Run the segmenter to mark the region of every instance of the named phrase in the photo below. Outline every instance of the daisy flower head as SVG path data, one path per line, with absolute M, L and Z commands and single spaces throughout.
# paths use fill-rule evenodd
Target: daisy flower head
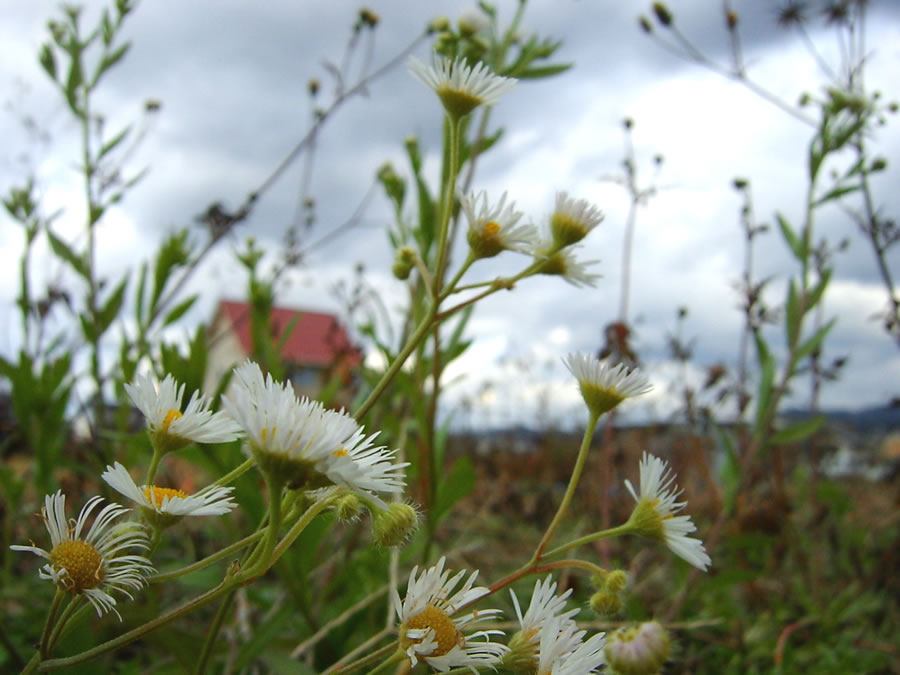
M 582 353 L 571 353 L 564 360 L 565 365 L 577 380 L 584 400 L 591 414 L 598 417 L 614 408 L 627 398 L 646 393 L 652 389 L 647 376 L 638 369 L 628 370 L 624 364 L 615 364 L 608 359 L 601 360 L 591 355 Z
M 283 481 L 291 488 L 317 489 L 339 484 L 373 503 L 381 510 L 387 507 L 375 492 L 401 492 L 404 486 L 404 468 L 409 464 L 392 462 L 396 451 L 388 451 L 383 447 L 372 447 L 376 434 L 367 436 L 354 419 L 345 413 L 327 410 L 319 403 L 306 398 L 298 399 L 290 383 L 279 383 L 270 375 L 264 376 L 256 363 L 248 361 L 235 369 L 235 381 L 229 394 L 223 397 L 223 405 L 239 422 L 246 432 L 250 452 L 264 473 Z
M 148 559 L 134 552 L 149 549 L 148 535 L 140 524 L 132 522 L 113 523 L 129 510 L 112 503 L 102 508 L 88 529 L 87 522 L 91 514 L 103 501 L 103 497 L 95 496 L 84 505 L 76 521 L 70 525 L 66 518 L 64 493 L 58 491 L 52 495 L 46 495 L 41 514 L 50 535 L 52 548 L 48 551 L 35 546 L 10 546 L 14 550 L 31 552 L 49 561 L 39 571 L 40 578 L 53 581 L 57 587 L 73 595 L 82 594 L 93 606 L 99 615 L 112 610 L 121 621 L 112 592 L 119 592 L 131 599 L 130 590 L 140 590 L 145 583 L 145 578 L 155 571 Z
M 564 280 L 576 287 L 594 287 L 602 275 L 590 273 L 588 267 L 600 262 L 599 260 L 583 261 L 578 261 L 573 252 L 574 247 L 561 250 L 552 242 L 542 241 L 534 248 L 534 256 L 544 264 L 538 270 L 538 274 L 562 276 Z
M 598 669 L 607 661 L 604 652 L 606 641 L 605 633 L 597 633 L 586 641 L 582 641 L 586 634 L 586 630 L 579 630 L 574 621 L 565 619 L 560 615 L 545 622 L 540 632 L 539 658 L 536 673 L 540 675 L 583 675 L 600 672 Z
M 158 386 L 151 378 L 139 374 L 133 383 L 126 383 L 125 388 L 131 399 L 146 418 L 148 430 L 155 450 L 161 453 L 177 450 L 193 442 L 202 443 L 222 443 L 234 440 L 240 436 L 240 429 L 233 419 L 223 412 L 213 412 L 209 410 L 210 402 L 196 390 L 182 413 L 182 401 L 185 388 L 184 384 L 179 385 L 170 373 Z
M 520 624 L 520 629 L 509 641 L 510 652 L 504 658 L 504 666 L 515 672 L 524 672 L 533 671 L 537 664 L 542 628 L 549 621 L 558 621 L 561 626 L 567 622 L 572 622 L 572 618 L 579 613 L 579 609 L 565 611 L 566 601 L 572 592 L 572 588 L 560 595 L 556 595 L 557 584 L 553 580 L 549 574 L 545 580 L 536 582 L 527 611 L 523 615 L 516 594 L 510 589 L 516 614 Z
M 567 191 L 557 192 L 555 208 L 550 219 L 551 230 L 554 242 L 560 248 L 574 244 L 581 240 L 604 219 L 604 215 L 597 207 L 584 200 L 577 200 L 568 196 Z
M 440 672 L 459 667 L 487 667 L 494 668 L 508 648 L 504 645 L 489 641 L 492 635 L 503 634 L 499 631 L 480 631 L 464 636 L 463 628 L 477 620 L 493 618 L 501 612 L 495 609 L 477 610 L 458 618 L 452 618 L 459 609 L 490 593 L 487 588 L 473 586 L 479 571 L 472 572 L 458 591 L 453 592 L 466 575 L 464 569 L 450 578 L 450 571 L 444 571 L 445 558 L 442 557 L 436 565 L 423 571 L 417 578 L 418 567 L 414 567 L 409 578 L 406 596 L 402 601 L 397 591 L 393 590 L 393 602 L 400 624 L 399 631 L 400 641 L 413 667 L 421 660 Z
M 605 648 L 606 659 L 614 672 L 638 675 L 656 675 L 667 660 L 670 648 L 669 636 L 663 627 L 655 620 L 617 629 L 610 637 Z
M 458 197 L 469 224 L 467 240 L 476 259 L 493 257 L 505 250 L 525 252 L 532 250 L 536 244 L 538 232 L 533 225 L 515 225 L 523 214 L 514 210 L 514 202 L 506 203 L 507 193 L 503 193 L 498 203 L 492 207 L 489 203 L 486 192 L 482 191 L 478 193 L 472 192 L 467 196 L 460 192 Z
M 711 561 L 701 540 L 686 536 L 697 529 L 688 515 L 675 515 L 686 506 L 686 502 L 676 502 L 682 491 L 674 484 L 675 476 L 666 462 L 644 451 L 640 466 L 640 492 L 636 492 L 629 480 L 625 479 L 625 485 L 637 502 L 636 506 L 628 522 L 632 532 L 664 542 L 671 551 L 701 571 L 706 571 Z
M 209 516 L 226 514 L 237 506 L 231 497 L 232 487 L 211 487 L 189 496 L 182 490 L 149 485 L 140 487 L 134 482 L 127 470 L 121 463 L 117 462 L 112 466 L 108 466 L 101 478 L 114 489 L 137 504 L 147 520 L 154 526 L 163 528 L 171 526 L 186 516 Z
M 494 105 L 507 93 L 514 88 L 518 80 L 496 75 L 484 63 L 478 62 L 474 66 L 466 64 L 464 59 L 449 60 L 445 57 L 433 54 L 430 66 L 413 57 L 408 60 L 408 68 L 411 74 L 435 91 L 440 99 L 445 109 L 452 119 L 457 120 L 472 112 L 478 105 Z

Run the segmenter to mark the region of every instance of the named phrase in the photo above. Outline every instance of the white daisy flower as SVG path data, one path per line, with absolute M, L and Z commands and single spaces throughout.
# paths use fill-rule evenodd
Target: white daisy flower
M 601 360 L 589 354 L 571 353 L 564 360 L 565 365 L 577 380 L 585 402 L 592 414 L 599 416 L 614 408 L 627 398 L 644 394 L 652 389 L 648 377 L 638 369 L 629 370 L 624 364 L 615 364 L 607 359 Z
M 165 452 L 176 450 L 192 442 L 203 443 L 222 443 L 232 441 L 240 436 L 240 429 L 233 419 L 223 412 L 212 413 L 209 409 L 210 402 L 196 390 L 183 413 L 181 409 L 185 385 L 179 385 L 170 373 L 158 386 L 148 376 L 138 375 L 133 383 L 124 385 L 127 393 L 146 418 L 149 432 L 158 451 Z
M 555 243 L 561 247 L 569 246 L 581 240 L 604 219 L 604 215 L 600 210 L 585 200 L 577 200 L 569 197 L 567 192 L 563 191 L 556 194 L 556 205 L 550 220 L 552 234 Z
M 182 490 L 158 487 L 154 485 L 138 487 L 124 466 L 117 462 L 112 466 L 108 466 L 102 477 L 112 488 L 139 505 L 151 523 L 164 526 L 173 524 L 185 516 L 209 516 L 226 514 L 238 505 L 231 498 L 232 487 L 219 486 L 211 487 L 189 496 Z
M 604 649 L 606 642 L 605 633 L 597 633 L 583 643 L 586 630 L 579 630 L 575 623 L 562 617 L 554 617 L 544 623 L 541 631 L 537 675 L 586 675 L 590 673 L 597 673 L 606 660 Z
M 493 618 L 501 612 L 495 609 L 476 610 L 461 617 L 451 618 L 458 610 L 490 592 L 486 587 L 473 587 L 479 571 L 474 571 L 455 594 L 454 589 L 467 574 L 463 570 L 450 578 L 450 571 L 444 571 L 445 558 L 442 557 L 436 565 L 424 571 L 416 578 L 418 567 L 414 567 L 410 575 L 406 596 L 402 602 L 397 591 L 393 590 L 393 602 L 400 624 L 399 632 L 401 644 L 414 667 L 421 659 L 433 668 L 441 672 L 460 667 L 480 668 L 485 667 L 495 668 L 501 657 L 508 649 L 505 645 L 490 642 L 491 635 L 502 635 L 501 631 L 480 631 L 464 636 L 463 628 L 477 620 Z
M 264 377 L 258 365 L 248 361 L 235 369 L 235 382 L 229 394 L 223 398 L 223 405 L 239 422 L 246 432 L 251 453 L 262 469 L 271 475 L 283 477 L 289 487 L 311 489 L 340 485 L 375 503 L 382 510 L 387 506 L 374 492 L 398 493 L 404 488 L 404 469 L 409 463 L 393 463 L 396 450 L 389 451 L 382 447 L 372 447 L 377 433 L 367 436 L 354 419 L 345 413 L 327 410 L 319 403 L 306 398 L 298 399 L 290 383 L 279 383 L 269 375 Z
M 605 648 L 605 653 L 609 664 L 616 672 L 652 675 L 658 673 L 667 660 L 670 649 L 670 639 L 664 628 L 656 620 L 618 629 L 611 635 Z
M 532 253 L 538 261 L 542 261 L 543 265 L 538 269 L 538 274 L 563 276 L 564 280 L 576 287 L 583 287 L 587 286 L 594 287 L 602 275 L 590 273 L 588 267 L 601 262 L 598 260 L 578 261 L 573 252 L 576 247 L 571 247 L 561 250 L 552 242 L 541 240 L 536 246 Z
M 549 574 L 545 580 L 536 582 L 527 611 L 523 616 L 516 594 L 510 589 L 516 614 L 520 624 L 520 629 L 509 641 L 510 653 L 504 657 L 504 667 L 517 672 L 533 671 L 538 662 L 538 654 L 543 626 L 549 621 L 558 621 L 560 627 L 579 613 L 580 609 L 565 611 L 566 601 L 572 593 L 571 588 L 559 596 L 555 595 L 557 585 Z
M 143 526 L 133 522 L 112 523 L 120 516 L 128 512 L 124 507 L 111 503 L 102 508 L 87 531 L 86 523 L 93 510 L 104 501 L 99 495 L 91 498 L 82 509 L 74 525 L 67 523 L 65 508 L 65 495 L 58 491 L 52 495 L 47 495 L 41 514 L 51 538 L 52 548 L 48 551 L 35 546 L 10 546 L 14 550 L 31 552 L 50 561 L 39 570 L 39 578 L 51 580 L 60 588 L 73 595 L 82 594 L 94 607 L 99 615 L 111 610 L 121 620 L 116 607 L 116 601 L 109 592 L 115 591 L 133 599 L 128 589 L 140 590 L 145 582 L 145 577 L 155 571 L 149 559 L 128 551 L 149 548 L 149 541 Z
M 478 193 L 473 192 L 468 195 L 457 194 L 469 224 L 467 239 L 476 258 L 487 258 L 495 256 L 504 250 L 527 252 L 532 251 L 537 242 L 538 234 L 537 228 L 532 225 L 515 226 L 523 214 L 514 210 L 514 201 L 506 205 L 507 193 L 503 193 L 500 200 L 495 206 L 491 207 L 488 201 L 486 192 L 482 191 Z
M 686 536 L 697 529 L 688 516 L 678 516 L 674 515 L 686 507 L 686 502 L 676 502 L 677 497 L 683 492 L 674 484 L 675 476 L 664 461 L 644 451 L 640 466 L 640 493 L 636 492 L 629 480 L 625 480 L 626 487 L 638 503 L 628 521 L 634 533 L 662 541 L 677 555 L 702 571 L 706 571 L 711 562 L 702 541 Z
M 483 63 L 479 62 L 473 66 L 467 65 L 463 59 L 451 60 L 433 53 L 430 67 L 412 56 L 408 62 L 408 68 L 411 74 L 435 91 L 451 117 L 458 119 L 468 114 L 479 105 L 494 105 L 507 93 L 514 88 L 517 80 L 496 75 Z

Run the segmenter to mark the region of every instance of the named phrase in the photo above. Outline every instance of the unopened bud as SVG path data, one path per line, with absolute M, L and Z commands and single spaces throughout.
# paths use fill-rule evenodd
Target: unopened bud
M 429 22 L 427 26 L 427 31 L 429 34 L 437 32 L 449 31 L 451 25 L 448 17 L 444 16 L 440 16 Z
M 313 78 L 308 81 L 308 91 L 311 96 L 316 96 L 320 88 L 320 84 L 319 79 Z
M 726 23 L 729 30 L 732 31 L 736 29 L 738 22 L 738 16 L 736 12 L 732 11 L 728 11 L 726 15 Z
M 883 171 L 887 166 L 887 160 L 883 157 L 878 157 L 873 161 L 871 166 L 870 171 L 874 172 Z
M 458 23 L 460 33 L 465 36 L 471 36 L 488 27 L 489 23 L 487 17 L 478 9 L 472 8 L 465 11 L 459 16 Z
M 626 588 L 627 582 L 627 573 L 623 570 L 614 570 L 606 575 L 605 586 L 608 591 L 615 593 L 620 593 Z
M 403 546 L 418 527 L 418 513 L 411 505 L 401 502 L 391 502 L 386 510 L 372 510 L 373 535 L 377 544 L 383 547 L 398 547 Z
M 650 34 L 653 32 L 653 26 L 650 20 L 645 16 L 641 15 L 638 20 L 641 28 L 645 33 Z
M 608 638 L 605 650 L 608 664 L 612 671 L 620 675 L 657 675 L 668 657 L 670 646 L 669 636 L 663 627 L 655 620 L 634 626 L 622 628 L 616 631 Z
M 359 12 L 359 21 L 363 24 L 370 28 L 374 28 L 378 24 L 380 17 L 368 8 L 361 8 Z
M 334 509 L 338 519 L 342 522 L 351 522 L 356 520 L 359 516 L 362 510 L 362 504 L 359 498 L 353 494 L 348 494 L 338 500 L 335 505 Z
M 415 251 L 411 248 L 406 246 L 398 249 L 395 255 L 395 261 L 392 268 L 392 272 L 397 279 L 404 280 L 408 278 L 415 263 L 416 257 Z
M 622 610 L 623 604 L 620 594 L 607 591 L 598 591 L 591 596 L 590 601 L 590 607 L 596 614 L 602 617 L 610 617 L 616 615 Z
M 658 21 L 664 26 L 669 27 L 673 22 L 673 15 L 664 3 L 660 2 L 655 2 L 652 7 L 654 13 Z
M 744 178 L 738 177 L 733 180 L 733 187 L 737 190 L 743 190 L 747 188 L 748 184 L 748 180 Z

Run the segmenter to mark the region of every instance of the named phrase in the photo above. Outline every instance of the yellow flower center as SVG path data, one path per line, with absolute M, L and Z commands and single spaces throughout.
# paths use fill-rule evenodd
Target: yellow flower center
M 449 616 L 441 610 L 429 603 L 421 613 L 407 621 L 406 629 L 432 629 L 435 634 L 435 640 L 438 646 L 433 652 L 427 655 L 433 657 L 442 656 L 450 652 L 453 647 L 463 643 L 463 636 Z M 421 642 L 421 640 L 412 640 L 412 642 Z
M 340 448 L 340 449 L 331 453 L 336 457 L 341 457 L 348 456 L 349 452 L 344 448 Z
M 50 559 L 55 568 L 65 570 L 65 575 L 61 578 L 61 583 L 66 590 L 74 594 L 86 589 L 93 588 L 102 582 L 105 575 L 102 556 L 94 546 L 82 540 L 67 540 L 59 543 L 50 553 Z
M 161 426 L 161 430 L 166 434 L 172 422 L 182 417 L 182 413 L 178 410 L 170 409 L 166 414 L 164 418 Z
M 501 230 L 501 226 L 497 222 L 493 221 L 489 221 L 484 224 L 482 230 L 483 236 L 487 238 L 492 238 L 496 236 Z
M 148 486 L 143 489 L 144 494 L 149 502 L 158 508 L 162 507 L 165 498 L 168 497 L 170 500 L 175 497 L 186 498 L 187 494 L 181 490 L 169 488 L 163 488 L 155 486 Z

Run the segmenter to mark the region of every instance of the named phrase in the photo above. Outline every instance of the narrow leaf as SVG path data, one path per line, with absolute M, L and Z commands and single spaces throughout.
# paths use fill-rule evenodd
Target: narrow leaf
M 798 348 L 796 355 L 797 364 L 807 357 L 819 347 L 828 333 L 836 323 L 836 319 L 832 319 L 818 330 L 806 341 Z
M 819 429 L 825 421 L 825 416 L 819 415 L 783 428 L 774 433 L 770 439 L 770 444 L 782 444 L 793 443 L 805 439 Z

